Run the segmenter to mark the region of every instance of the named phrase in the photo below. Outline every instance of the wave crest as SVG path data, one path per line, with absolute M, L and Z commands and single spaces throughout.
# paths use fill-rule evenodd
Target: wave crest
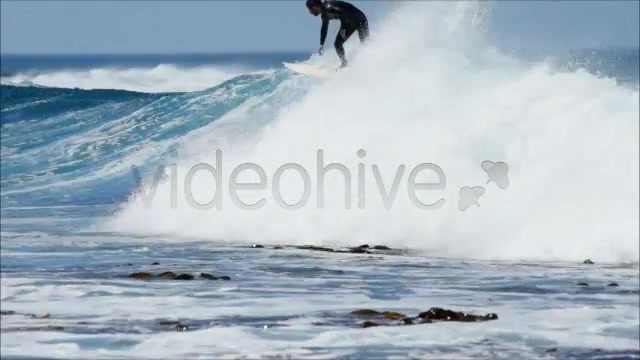
M 84 70 L 59 70 L 35 73 L 20 73 L 2 78 L 2 85 L 27 86 L 39 86 L 63 88 L 96 89 L 115 89 L 151 93 L 197 91 L 207 89 L 241 74 L 248 70 L 238 67 L 203 66 L 193 67 L 183 67 L 166 64 L 162 64 L 157 66 L 148 68 L 99 68 Z

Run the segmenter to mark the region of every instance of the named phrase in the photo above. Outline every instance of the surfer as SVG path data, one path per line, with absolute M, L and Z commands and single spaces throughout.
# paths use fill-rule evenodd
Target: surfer
M 335 50 L 341 61 L 341 68 L 347 66 L 347 62 L 343 45 L 356 30 L 362 44 L 368 39 L 369 35 L 368 21 L 364 13 L 359 9 L 353 5 L 347 2 L 338 0 L 329 0 L 322 2 L 322 0 L 307 0 L 306 5 L 310 13 L 315 16 L 321 15 L 322 20 L 320 46 L 318 53 L 323 55 L 324 45 L 330 20 L 340 20 L 341 26 L 334 43 Z

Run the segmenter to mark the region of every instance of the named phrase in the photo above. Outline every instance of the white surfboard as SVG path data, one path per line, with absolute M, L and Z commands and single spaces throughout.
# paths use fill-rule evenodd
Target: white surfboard
M 334 71 L 317 65 L 301 63 L 293 63 L 283 62 L 283 65 L 290 70 L 298 73 L 311 76 L 324 78 L 330 75 L 336 71 Z

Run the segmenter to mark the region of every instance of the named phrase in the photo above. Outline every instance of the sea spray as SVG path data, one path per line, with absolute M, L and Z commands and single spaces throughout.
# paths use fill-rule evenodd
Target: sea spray
M 529 65 L 500 54 L 473 25 L 473 3 L 404 3 L 402 23 L 392 16 L 365 48 L 359 49 L 347 71 L 313 88 L 305 97 L 286 106 L 256 135 L 237 140 L 227 147 L 183 144 L 194 156 L 182 159 L 176 164 L 177 174 L 185 174 L 198 163 L 214 164 L 217 149 L 224 153 L 223 178 L 228 179 L 231 169 L 243 163 L 256 163 L 271 177 L 282 164 L 295 163 L 306 169 L 311 179 L 317 178 L 315 153 L 322 148 L 327 162 L 342 164 L 355 175 L 362 161 L 354 155 L 360 149 L 367 151 L 366 207 L 343 208 L 345 180 L 337 172 L 325 180 L 326 208 L 311 206 L 287 210 L 270 201 L 256 211 L 230 206 L 219 209 L 200 210 L 188 205 L 169 207 L 172 192 L 168 182 L 159 183 L 152 208 L 135 197 L 103 227 L 115 231 L 142 234 L 173 234 L 180 238 L 188 238 L 266 243 L 329 244 L 355 245 L 371 243 L 426 250 L 433 255 L 468 258 L 498 259 L 579 260 L 597 256 L 600 261 L 638 261 L 638 92 L 617 85 L 613 79 L 599 78 L 582 71 L 553 72 L 545 63 Z M 388 210 L 376 192 L 370 165 L 375 163 L 387 192 L 393 184 L 395 171 L 402 165 L 413 167 L 426 162 L 439 166 L 446 177 L 446 187 L 439 195 L 450 201 L 436 211 L 426 211 L 414 206 L 407 197 L 398 197 Z M 481 164 L 486 161 L 508 163 L 510 186 L 505 190 L 490 182 Z M 283 200 L 295 202 L 304 192 L 304 182 L 293 173 L 279 179 Z M 194 196 L 206 202 L 217 189 L 211 177 L 201 173 L 190 184 Z M 477 205 L 460 212 L 458 200 L 462 187 L 485 189 Z M 224 128 L 203 136 L 225 139 Z M 177 189 L 185 189 L 185 176 L 177 176 Z M 245 172 L 243 181 L 256 181 L 256 173 Z M 264 122 L 258 118 L 241 118 L 239 123 Z M 248 193 L 245 202 L 256 200 L 259 195 Z M 178 202 L 184 204 L 184 192 L 178 191 Z M 406 182 L 400 182 L 399 192 L 406 192 Z M 421 177 L 418 181 L 433 182 L 433 177 Z M 317 196 L 312 186 L 310 198 Z

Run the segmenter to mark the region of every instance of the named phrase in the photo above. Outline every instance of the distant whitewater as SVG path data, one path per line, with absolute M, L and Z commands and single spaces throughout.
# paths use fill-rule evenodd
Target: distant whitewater
M 412 2 L 403 6 L 376 30 L 368 47 L 347 46 L 352 66 L 327 82 L 293 75 L 276 64 L 301 58 L 272 56 L 262 64 L 233 64 L 132 66 L 14 71 L 2 77 L 2 207 L 22 207 L 114 203 L 114 212 L 96 223 L 94 230 L 143 235 L 168 235 L 171 240 L 196 239 L 259 243 L 358 245 L 371 242 L 423 250 L 438 256 L 489 259 L 583 260 L 598 253 L 600 261 L 638 261 L 639 171 L 637 51 L 603 64 L 587 56 L 576 59 L 527 61 L 506 55 L 486 41 L 482 28 L 482 8 L 471 2 L 453 3 Z M 203 163 L 222 168 L 221 208 L 200 211 L 186 203 L 184 178 L 190 168 Z M 245 210 L 233 205 L 227 186 L 233 168 L 244 163 L 259 164 L 268 180 L 265 190 L 242 193 L 244 203 L 266 202 L 259 210 Z M 422 163 L 436 164 L 446 176 L 445 189 L 418 192 L 423 203 L 446 202 L 436 210 L 419 209 L 409 200 L 406 187 L 411 169 Z M 281 174 L 278 193 L 287 204 L 307 199 L 305 206 L 292 212 L 276 204 L 271 185 L 277 168 L 288 163 L 298 163 L 309 175 L 310 193 L 303 193 L 303 178 L 293 170 Z M 192 180 L 190 193 L 201 204 L 213 199 L 218 186 L 211 174 L 203 170 Z M 338 170 L 324 177 L 324 208 L 318 208 L 318 150 L 323 150 L 324 164 L 340 163 L 353 175 L 349 184 Z M 490 182 L 480 163 L 487 160 L 509 164 L 509 188 L 503 189 Z M 168 166 L 154 193 L 153 207 L 147 207 L 138 183 L 151 184 L 159 166 Z M 484 187 L 478 203 L 461 212 L 457 204 L 463 187 Z M 388 210 L 378 191 L 380 179 L 387 194 L 398 194 Z M 260 181 L 259 174 L 247 170 L 239 179 L 246 182 Z M 416 182 L 438 182 L 431 172 L 429 177 L 417 177 Z M 334 65 L 333 53 L 315 60 Z M 350 194 L 348 210 L 344 202 L 346 192 Z M 222 165 L 215 157 L 220 150 Z
M 193 68 L 186 70 L 172 65 L 159 65 L 151 68 L 115 69 L 103 69 L 75 70 L 48 72 L 37 74 L 19 74 L 3 78 L 3 85 L 29 86 L 39 86 L 65 88 L 96 89 L 118 89 L 152 93 L 161 92 L 178 92 L 202 90 L 238 75 L 242 72 L 230 69 L 226 71 L 209 67 Z
M 116 89 L 150 93 L 199 91 L 207 89 L 241 74 L 267 69 L 275 65 L 279 65 L 284 59 L 300 58 L 300 54 L 286 53 L 273 56 L 248 57 L 241 54 L 183 55 L 95 55 L 42 56 L 12 55 L 2 56 L 3 70 L 1 80 L 2 85 L 47 87 L 63 88 L 94 89 Z

